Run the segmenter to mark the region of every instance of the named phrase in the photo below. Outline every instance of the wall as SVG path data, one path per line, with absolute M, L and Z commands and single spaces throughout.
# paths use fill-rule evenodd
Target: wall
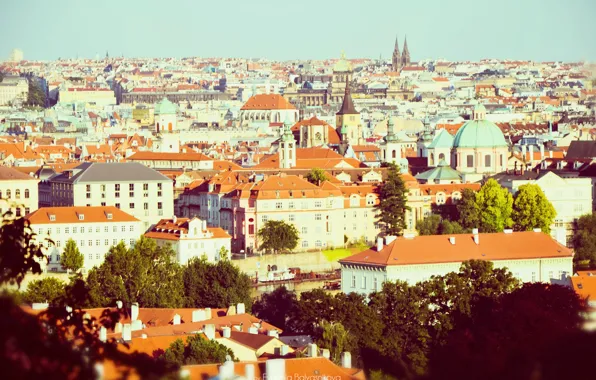
M 14 213 L 16 212 L 16 208 L 21 208 L 21 216 L 25 216 L 27 212 L 32 212 L 38 209 L 38 180 L 32 178 L 29 180 L 6 180 L 0 181 L 0 214 L 7 212 L 9 208 Z M 16 199 L 16 191 L 20 190 L 20 197 Z M 29 197 L 25 198 L 25 190 L 29 190 Z M 10 190 L 10 200 L 7 196 L 7 191 Z
M 233 260 L 233 264 L 238 266 L 244 272 L 253 277 L 257 271 L 262 275 L 266 273 L 268 265 L 277 265 L 278 270 L 296 267 L 300 268 L 302 272 L 321 272 L 334 270 L 340 268 L 339 262 L 329 262 L 322 252 L 308 252 L 289 254 L 274 255 L 252 256 L 245 259 Z M 258 262 L 259 268 L 256 267 Z

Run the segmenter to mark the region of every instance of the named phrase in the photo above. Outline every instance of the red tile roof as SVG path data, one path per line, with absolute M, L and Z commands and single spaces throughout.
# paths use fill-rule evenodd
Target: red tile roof
M 43 224 L 80 223 L 118 222 L 135 222 L 140 220 L 113 206 L 98 206 L 94 207 L 78 206 L 70 206 L 68 207 L 43 207 L 31 213 L 26 217 L 31 224 Z M 54 216 L 56 220 L 50 220 L 50 215 Z M 84 216 L 84 220 L 79 219 L 80 214 Z M 111 214 L 111 219 L 107 219 L 109 214 Z
M 292 109 L 296 109 L 294 105 L 293 105 L 288 101 L 281 95 L 277 94 L 259 94 L 253 96 L 242 106 L 241 110 L 269 110 Z

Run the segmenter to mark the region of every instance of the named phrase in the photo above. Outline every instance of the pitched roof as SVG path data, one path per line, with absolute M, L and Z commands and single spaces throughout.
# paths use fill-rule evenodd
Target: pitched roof
M 596 302 L 596 275 L 589 271 L 579 271 L 577 276 L 571 277 L 572 286 L 577 294 L 582 298 L 587 299 L 592 303 Z
M 0 166 L 0 181 L 4 181 L 27 180 L 36 180 L 36 178 L 30 176 L 21 172 L 21 171 L 11 168 L 3 166 Z
M 33 212 L 26 216 L 31 224 L 47 224 L 80 223 L 121 222 L 135 222 L 140 220 L 133 216 L 113 206 L 98 206 L 94 207 L 80 206 L 69 206 L 67 207 L 43 207 Z M 83 220 L 79 219 L 82 214 Z M 53 216 L 53 221 L 49 216 Z
M 171 240 L 179 240 L 182 234 L 188 234 L 189 228 L 189 222 L 193 219 L 187 218 L 178 218 L 174 221 L 173 219 L 162 219 L 148 232 L 144 235 L 149 238 Z M 199 237 L 204 239 L 231 238 L 231 237 L 226 231 L 219 227 L 208 227 L 206 231 L 201 231 L 211 233 L 205 237 Z
M 277 94 L 259 94 L 253 96 L 242 106 L 241 110 L 269 110 L 292 109 L 296 109 L 294 105 L 293 105 L 288 101 L 281 95 Z
M 354 106 L 352 98 L 350 92 L 349 84 L 346 80 L 346 87 L 344 96 L 340 110 L 335 114 L 338 115 L 354 115 L 359 114 L 356 110 Z
M 274 337 L 262 334 L 254 334 L 236 331 L 232 331 L 230 335 L 231 339 L 241 344 L 254 350 L 257 350 L 274 339 Z
M 95 162 L 91 163 L 84 163 L 71 170 L 73 175 L 70 179 L 65 171 L 54 179 L 54 181 L 78 183 L 97 182 L 120 182 L 143 181 L 170 181 L 170 179 L 155 170 L 136 162 L 112 163 L 102 163 Z
M 568 159 L 591 159 L 596 158 L 596 141 L 571 141 L 567 154 L 565 158 Z
M 212 161 L 212 159 L 204 154 L 195 152 L 189 153 L 181 153 L 159 152 L 137 152 L 126 159 L 132 161 L 140 160 L 155 161 L 197 161 Z
M 375 247 L 343 259 L 339 263 L 352 263 L 382 266 L 445 263 L 452 263 L 475 259 L 482 260 L 505 260 L 568 257 L 572 257 L 572 251 L 544 233 L 530 231 L 528 232 L 500 233 L 479 233 L 479 244 L 474 243 L 473 234 L 419 236 L 412 238 L 398 238 L 378 252 Z M 450 236 L 455 237 L 455 244 L 450 244 Z

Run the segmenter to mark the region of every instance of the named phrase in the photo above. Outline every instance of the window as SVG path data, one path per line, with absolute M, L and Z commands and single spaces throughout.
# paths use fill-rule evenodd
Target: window
M 504 155 L 501 154 L 500 157 L 500 166 L 503 167 L 504 163 Z
M 93 231 L 92 227 L 89 227 L 88 229 L 88 233 L 92 233 Z
M 30 209 L 31 208 L 27 207 L 25 209 L 25 215 L 29 214 L 30 213 Z
M 352 277 L 352 282 L 351 287 L 354 288 L 356 287 L 356 275 L 353 274 Z
M 89 192 L 91 191 L 91 186 L 92 185 L 88 184 L 86 186 L 86 191 Z
M 101 230 L 99 226 L 97 227 L 96 228 L 96 233 L 100 233 L 100 229 Z
M 322 247 L 322 242 L 320 240 L 316 240 L 318 241 L 315 241 L 315 247 L 320 248 L 318 247 Z
M 304 226 L 303 226 L 301 230 L 302 232 L 302 234 L 306 234 L 308 231 L 308 227 Z
M 101 202 L 100 205 L 104 207 L 106 206 L 106 202 Z
M 113 232 L 117 232 L 117 227 L 115 224 L 113 227 Z
M 373 206 L 374 204 L 375 199 L 374 196 L 367 196 L 366 198 L 366 202 L 367 206 Z
M 322 220 L 322 215 L 320 213 L 316 213 L 318 214 L 315 214 L 315 220 L 319 221 Z
M 99 260 L 100 258 L 100 253 L 96 253 L 96 259 Z
M 21 196 L 20 191 L 20 189 L 16 189 L 18 190 L 15 190 L 15 197 L 16 199 L 20 199 L 20 194 Z
M 143 210 L 148 210 L 148 208 L 149 210 L 148 203 L 144 203 L 143 207 L 145 209 Z
M 109 239 L 105 239 L 104 244 L 106 246 L 110 245 L 109 244 Z
M 255 231 L 255 226 L 251 224 L 252 225 L 247 226 L 249 227 L 248 229 L 249 235 L 254 235 Z
M 132 192 L 129 192 L 129 197 L 132 198 L 134 197 L 134 192 L 130 191 Z
M 88 246 L 91 246 L 89 247 L 93 246 L 93 241 L 92 240 L 88 240 Z
M 294 202 L 289 202 L 289 209 L 294 209 L 295 207 L 295 206 Z
M 437 205 L 441 205 L 445 204 L 445 198 L 446 200 L 445 193 L 439 192 L 441 193 L 437 193 L 436 197 L 436 201 Z
M 315 208 L 321 208 L 322 206 L 322 202 L 320 201 L 315 201 Z
M 113 239 L 112 244 L 112 245 L 116 246 L 118 244 L 118 240 L 117 239 Z
M 60 262 L 60 256 L 58 253 L 56 256 L 57 261 Z
M 61 241 L 59 240 L 56 241 L 56 246 L 59 247 L 61 247 Z
M 92 260 L 92 253 L 89 253 L 88 256 L 89 260 Z
M 109 232 L 109 227 L 107 226 L 104 227 L 104 232 L 107 233 Z
M 89 193 L 86 193 L 86 198 L 89 199 L 91 198 L 91 193 L 87 192 Z
M 124 225 L 122 226 L 121 227 L 121 231 L 124 232 L 126 231 L 126 226 Z
M 485 167 L 491 167 L 491 156 L 492 155 L 489 154 L 485 155 Z
M 115 207 L 119 209 L 120 209 L 120 203 L 115 203 Z
M 85 246 L 85 241 L 83 240 L 80 241 L 80 246 L 83 247 Z
M 554 278 L 553 275 L 553 271 L 549 271 L 548 276 L 549 276 L 549 280 Z
M 308 242 L 307 240 L 303 240 L 301 244 L 302 248 L 308 248 Z
M 56 234 L 60 234 L 61 233 L 61 229 L 59 228 L 60 227 L 56 228 Z
M 135 208 L 135 204 L 134 203 L 130 203 L 129 206 L 130 209 L 134 209 Z
M 262 216 L 262 222 L 264 223 L 268 221 L 268 216 L 264 215 L 266 216 Z
M 129 186 L 129 191 L 134 191 L 134 183 L 130 183 Z
M 8 199 L 12 198 L 11 197 L 11 190 L 7 190 L 6 193 L 7 200 Z
M 69 234 L 71 232 L 69 230 L 71 229 L 69 227 L 65 227 L 65 234 Z M 74 227 L 73 229 L 73 234 L 74 232 Z
M 73 227 L 73 234 L 76 234 L 77 232 L 77 227 Z
M 366 276 L 363 275 L 362 278 L 361 283 L 361 287 L 362 289 L 366 289 Z
M 531 281 L 534 282 L 536 282 L 536 272 L 532 272 L 532 277 Z
M 358 207 L 360 205 L 359 198 L 357 195 L 354 195 L 350 197 L 350 207 Z
M 132 232 L 134 232 L 134 225 L 130 225 L 129 227 L 129 231 Z
M 290 214 L 289 217 L 289 221 L 293 222 L 295 220 L 295 216 L 294 214 Z
M 283 204 L 281 203 L 283 202 L 276 202 L 276 209 L 282 209 Z
M 133 246 L 135 241 L 133 241 L 135 240 L 131 238 L 129 241 L 129 245 L 132 246 Z
M 472 168 L 473 166 L 473 155 L 467 155 L 466 157 L 467 161 L 467 165 L 466 165 L 468 168 Z
M 377 277 L 374 277 L 373 282 L 373 287 L 374 291 L 378 291 L 378 281 Z
M 25 189 L 24 194 L 24 195 L 27 200 L 30 196 L 30 193 L 28 189 Z
M 148 183 L 144 183 L 143 185 L 143 189 L 144 191 L 148 191 L 149 185 Z

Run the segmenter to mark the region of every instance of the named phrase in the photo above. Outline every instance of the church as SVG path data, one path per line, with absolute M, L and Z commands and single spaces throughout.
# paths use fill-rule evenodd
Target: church
M 404 47 L 402 53 L 400 54 L 399 46 L 397 37 L 396 37 L 394 49 L 392 56 L 392 63 L 391 67 L 393 72 L 400 72 L 402 68 L 411 64 L 411 60 L 409 51 L 407 43 L 407 38 L 404 39 Z

